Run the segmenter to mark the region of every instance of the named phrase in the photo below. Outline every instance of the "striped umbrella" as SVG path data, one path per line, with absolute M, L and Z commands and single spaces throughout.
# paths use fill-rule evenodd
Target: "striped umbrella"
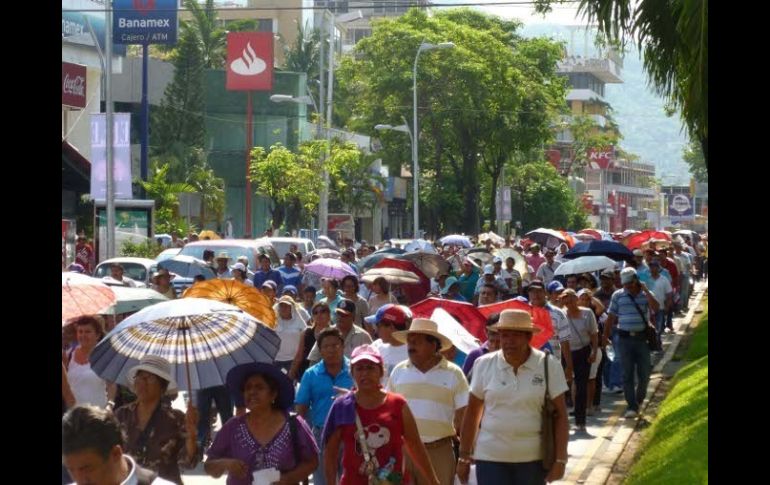
M 117 294 L 100 280 L 76 273 L 62 272 L 62 325 L 69 320 L 80 316 L 100 313 L 115 303 Z
M 173 375 L 181 388 L 188 391 L 224 385 L 227 372 L 236 365 L 253 362 L 263 362 L 272 363 L 280 345 L 280 337 L 271 329 L 236 306 L 201 298 L 185 298 L 163 302 L 143 309 L 122 322 L 99 342 L 90 355 L 91 367 L 97 375 L 108 381 L 127 384 L 126 376 L 129 369 L 138 364 L 142 357 L 149 354 L 163 357 L 171 363 Z

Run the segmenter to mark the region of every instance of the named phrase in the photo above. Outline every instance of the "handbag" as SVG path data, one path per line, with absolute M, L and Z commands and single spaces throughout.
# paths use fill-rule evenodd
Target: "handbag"
M 634 297 L 630 296 L 632 302 L 636 308 L 640 315 L 645 325 L 646 340 L 650 351 L 658 351 L 662 350 L 662 346 L 660 341 L 659 341 L 656 328 L 648 322 L 646 318 L 640 308 L 636 302 Z
M 544 361 L 545 365 L 545 392 L 542 413 L 541 433 L 542 435 L 541 444 L 543 459 L 543 468 L 547 471 L 552 468 L 556 458 L 555 441 L 555 430 L 554 421 L 556 412 L 556 408 L 552 400 L 549 392 L 548 353 L 546 353 Z

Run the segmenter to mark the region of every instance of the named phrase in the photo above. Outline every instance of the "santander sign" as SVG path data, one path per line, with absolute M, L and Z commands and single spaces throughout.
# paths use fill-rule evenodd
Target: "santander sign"
M 272 91 L 273 77 L 273 34 L 269 32 L 236 32 L 227 34 L 227 65 L 226 90 Z

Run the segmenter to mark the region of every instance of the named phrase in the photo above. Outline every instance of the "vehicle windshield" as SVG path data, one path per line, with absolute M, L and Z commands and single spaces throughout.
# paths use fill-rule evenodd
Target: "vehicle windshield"
M 271 243 L 275 249 L 281 260 L 289 250 L 292 244 L 296 244 L 300 253 L 304 256 L 309 252 L 316 250 L 312 242 L 301 242 L 297 243 L 289 242 L 283 242 L 272 240 L 271 239 Z
M 124 277 L 128 277 L 136 281 L 143 282 L 147 281 L 147 270 L 145 266 L 137 263 L 123 262 L 120 263 L 124 270 Z M 94 274 L 94 277 L 101 278 L 111 275 L 109 262 L 98 266 Z
M 179 248 L 175 248 L 173 249 L 165 250 L 158 255 L 155 259 L 158 262 L 165 261 L 163 260 L 169 259 L 179 254 L 180 250 Z
M 205 245 L 195 246 L 187 245 L 180 251 L 179 255 L 185 255 L 194 257 L 199 259 L 203 259 L 203 252 L 207 249 L 214 251 L 215 257 L 224 251 L 230 259 L 227 265 L 231 266 L 235 264 L 240 256 L 247 256 L 249 260 L 249 269 L 253 271 L 257 266 L 253 253 L 248 247 L 244 247 L 228 245 L 216 246 L 218 245 Z

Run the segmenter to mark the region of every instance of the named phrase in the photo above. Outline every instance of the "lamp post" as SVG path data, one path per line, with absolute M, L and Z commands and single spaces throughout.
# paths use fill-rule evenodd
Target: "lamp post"
M 413 69 L 413 125 L 412 148 L 413 170 L 413 236 L 415 239 L 419 238 L 419 219 L 418 176 L 419 172 L 418 153 L 418 140 L 419 136 L 418 125 L 417 102 L 417 64 L 421 53 L 425 51 L 440 49 L 454 48 L 455 44 L 451 42 L 444 42 L 437 44 L 427 43 L 423 41 L 418 48 L 415 59 Z

